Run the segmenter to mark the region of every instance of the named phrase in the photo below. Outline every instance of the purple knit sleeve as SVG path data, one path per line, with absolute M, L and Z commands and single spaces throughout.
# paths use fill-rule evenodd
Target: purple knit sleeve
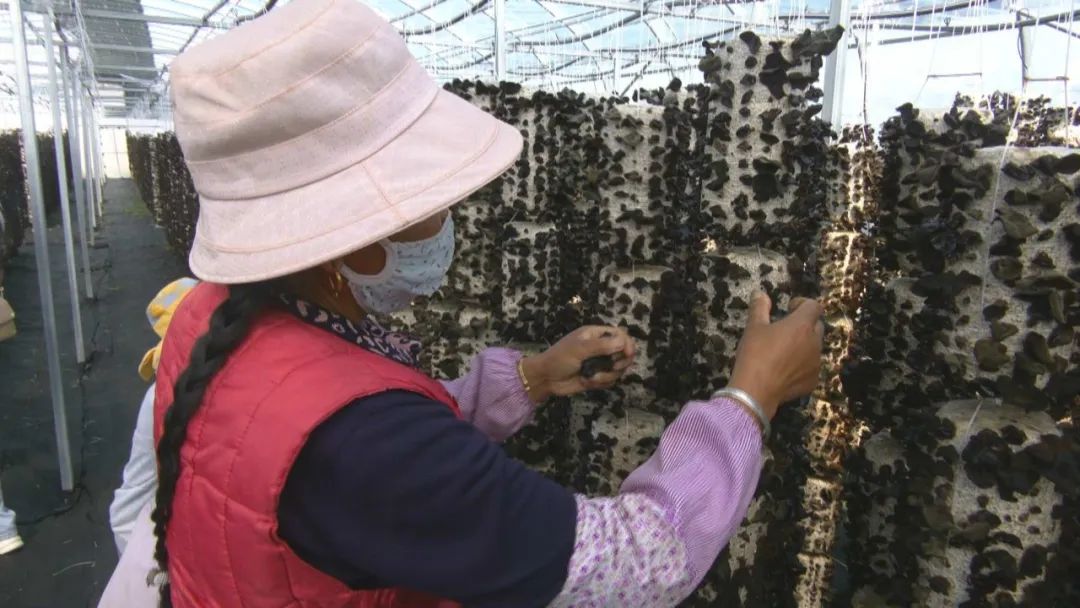
M 743 520 L 755 490 L 762 463 L 760 431 L 749 413 L 731 400 L 720 399 L 709 402 L 691 402 L 664 432 L 655 455 L 629 475 L 615 498 L 579 498 L 576 542 L 564 588 L 551 606 L 596 605 L 675 606 L 694 590 Z
M 744 517 L 754 494 L 763 461 L 760 430 L 749 412 L 730 399 L 719 399 L 712 402 L 690 402 L 663 434 L 658 449 L 651 458 L 629 475 L 622 485 L 621 492 L 637 492 L 650 497 L 663 507 L 684 544 L 695 586 L 703 578 L 716 557 L 734 533 Z
M 517 364 L 522 356 L 519 352 L 504 348 L 488 348 L 473 358 L 467 374 L 457 379 L 442 382 L 447 391 L 456 399 L 465 418 L 492 440 L 501 442 L 511 436 L 531 420 L 535 407 L 527 395 L 517 372 Z
M 547 607 L 554 608 L 581 606 L 645 606 L 659 608 L 676 605 L 691 593 L 696 585 L 691 576 L 683 543 L 660 505 L 643 494 L 625 493 L 613 498 L 588 498 L 576 495 L 577 507 L 576 538 L 563 589 Z

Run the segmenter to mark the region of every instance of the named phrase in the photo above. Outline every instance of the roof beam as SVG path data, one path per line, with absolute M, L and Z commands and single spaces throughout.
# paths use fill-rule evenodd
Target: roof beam
M 559 4 L 583 6 L 602 9 L 623 11 L 661 16 L 672 16 L 687 19 L 702 20 L 726 23 L 746 23 L 734 18 L 715 17 L 706 15 L 688 14 L 682 14 L 672 11 L 674 7 L 684 6 L 684 3 L 659 0 L 652 2 L 631 2 L 619 0 L 542 0 L 548 2 Z M 729 3 L 700 3 L 692 6 L 695 12 L 700 9 Z M 815 15 L 811 14 L 803 17 L 827 19 L 828 15 Z M 747 4 L 744 2 L 735 2 L 731 4 Z M 798 17 L 793 15 L 788 18 L 794 19 Z
M 1053 21 L 1041 21 L 1041 18 L 1037 15 L 1023 9 L 1015 9 L 1017 13 L 1022 17 L 1035 18 L 1035 25 L 1042 25 L 1076 38 L 1080 38 L 1080 33 L 1053 23 Z
M 99 80 L 100 90 L 102 92 L 113 90 L 117 91 L 122 89 L 125 90 L 142 92 L 149 91 L 152 87 L 148 85 L 132 82 L 124 82 L 113 80 Z
M 140 71 L 157 73 L 158 71 L 157 67 L 143 66 L 133 66 L 111 65 L 95 65 L 94 68 L 95 72 L 121 72 Z
M 207 23 L 195 18 L 186 18 L 157 15 L 147 15 L 139 13 L 130 13 L 109 10 L 85 8 L 80 11 L 85 18 L 141 22 L 153 24 L 174 25 L 192 27 L 208 27 L 218 29 L 228 29 L 229 23 Z
M 637 12 L 641 12 L 642 4 L 639 2 L 627 2 L 616 0 L 545 0 L 561 4 L 584 6 L 596 8 Z
M 137 53 L 146 53 L 160 55 L 176 55 L 179 51 L 172 49 L 164 49 L 148 47 L 141 47 L 115 44 L 91 43 L 91 48 L 100 50 L 121 51 Z
M 883 39 L 876 44 L 882 45 L 907 43 L 958 36 L 981 35 L 986 33 L 1004 31 L 1025 27 L 1036 26 L 1045 26 L 1051 23 L 1080 18 L 1080 9 L 1049 15 L 1043 15 L 1036 18 L 1031 18 L 1024 21 L 1000 23 L 980 26 L 978 28 L 970 27 L 943 26 L 935 29 L 932 33 L 916 36 L 908 36 Z M 854 42 L 847 48 L 855 48 Z
M 31 67 L 47 67 L 48 63 L 46 61 L 32 60 L 27 62 L 27 65 Z M 15 61 L 12 59 L 0 59 L 0 65 L 16 65 Z

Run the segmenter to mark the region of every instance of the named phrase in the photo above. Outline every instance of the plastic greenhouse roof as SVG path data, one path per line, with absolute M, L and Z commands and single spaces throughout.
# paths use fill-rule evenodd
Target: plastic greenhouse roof
M 795 32 L 828 24 L 830 0 L 495 0 L 365 0 L 401 30 L 416 57 L 438 79 L 495 78 L 495 2 L 504 1 L 505 79 L 533 86 L 557 87 L 568 86 L 599 93 L 617 93 L 660 80 L 691 75 L 702 52 L 701 41 L 729 38 L 748 27 L 760 32 Z M 93 73 L 99 102 L 107 117 L 168 117 L 168 63 L 181 51 L 289 0 L 52 0 L 64 39 L 74 48 L 73 55 L 89 54 L 84 69 Z M 958 36 L 972 36 L 1014 27 L 1017 20 L 1038 18 L 1039 29 L 1053 27 L 1068 37 L 1080 38 L 1073 26 L 1075 0 L 851 0 L 852 31 L 874 31 L 876 44 L 891 44 Z M 41 24 L 42 0 L 23 0 L 31 25 Z

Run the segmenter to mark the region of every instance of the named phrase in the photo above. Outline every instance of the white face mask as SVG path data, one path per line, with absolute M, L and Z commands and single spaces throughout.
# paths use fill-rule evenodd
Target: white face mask
M 365 275 L 356 272 L 343 263 L 339 267 L 339 271 L 349 284 L 351 292 L 359 305 L 370 312 L 386 314 L 407 309 L 415 297 L 431 295 L 442 286 L 452 261 L 455 247 L 454 228 L 452 217 L 448 214 L 443 226 L 435 236 L 420 241 L 406 242 L 397 242 L 384 239 L 378 242 L 386 251 L 386 261 L 383 270 L 375 275 Z

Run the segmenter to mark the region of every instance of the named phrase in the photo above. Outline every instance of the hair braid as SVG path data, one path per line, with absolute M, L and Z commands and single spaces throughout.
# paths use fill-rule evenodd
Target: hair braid
M 215 310 L 210 319 L 208 331 L 197 340 L 192 349 L 187 367 L 175 382 L 173 405 L 165 412 L 163 433 L 157 447 L 159 482 L 156 497 L 156 506 L 152 515 L 156 539 L 155 556 L 160 573 L 168 572 L 168 552 L 166 544 L 166 529 L 172 514 L 172 505 L 181 471 L 180 450 L 186 438 L 188 425 L 200 408 L 205 393 L 213 377 L 224 365 L 229 355 L 240 343 L 247 334 L 257 316 L 267 303 L 270 290 L 267 282 L 230 286 L 228 296 Z M 171 608 L 171 588 L 167 576 L 161 588 L 161 607 Z

